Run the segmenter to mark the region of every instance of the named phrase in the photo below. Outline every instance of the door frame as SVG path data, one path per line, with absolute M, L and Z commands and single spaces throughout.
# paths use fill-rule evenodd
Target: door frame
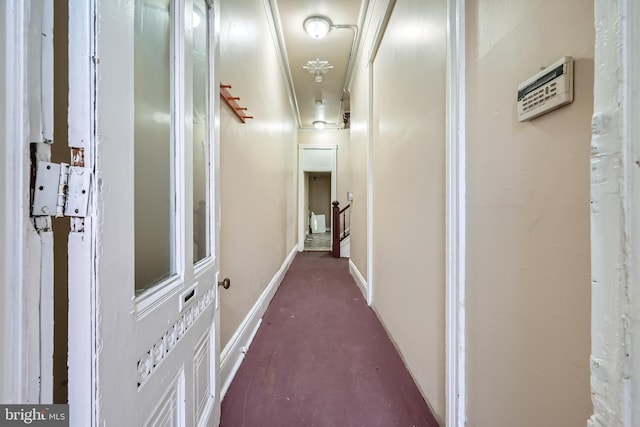
M 445 369 L 445 416 L 447 427 L 465 427 L 467 422 L 466 405 L 466 307 L 465 303 L 466 291 L 466 82 L 466 0 L 447 0 L 446 100 L 446 247 L 445 262 L 446 266 L 445 327 L 446 354 Z
M 0 31 L 0 75 L 5 95 L 0 103 L 0 129 L 6 142 L 0 148 L 0 163 L 3 167 L 0 194 L 0 207 L 4 214 L 4 220 L 0 224 L 0 266 L 2 270 L 3 283 L 9 283 L 13 286 L 0 286 L 0 306 L 3 310 L 0 322 L 2 348 L 12 350 L 0 352 L 0 373 L 3 379 L 0 385 L 0 400 L 4 403 L 38 403 L 40 398 L 39 373 L 40 365 L 39 349 L 40 343 L 38 298 L 40 277 L 28 268 L 30 250 L 26 236 L 29 225 L 29 138 L 30 121 L 28 103 L 29 84 L 28 73 L 28 40 L 27 36 L 29 3 L 22 0 L 5 0 L 0 7 L 0 21 L 3 25 Z M 27 106 L 22 109 L 15 106 Z
M 68 270 L 68 398 L 71 427 L 94 426 L 98 419 L 96 372 L 97 336 L 96 302 L 95 245 L 96 237 L 93 219 L 96 209 L 96 194 L 97 184 L 95 178 L 91 183 L 89 203 L 89 215 L 82 219 L 72 218 L 68 244 L 69 261 Z M 96 122 L 94 106 L 96 65 L 94 61 L 96 50 L 94 34 L 97 11 L 96 0 L 69 0 L 68 29 L 69 33 L 68 70 L 69 87 L 68 102 L 68 146 L 84 150 L 84 166 L 93 170 L 95 163 L 94 157 Z
M 306 200 L 304 188 L 304 178 L 305 172 L 331 172 L 331 197 L 332 201 L 337 200 L 337 156 L 338 144 L 298 144 L 298 252 L 304 251 L 305 230 Z M 311 150 L 328 150 L 332 151 L 331 156 L 331 165 L 328 167 L 321 167 L 305 168 L 305 152 Z M 332 215 L 328 221 L 331 225 L 333 231 L 333 220 Z
M 640 151 L 640 124 L 634 119 L 640 112 L 640 83 L 637 78 L 640 73 L 640 58 L 633 52 L 640 38 L 640 8 L 634 0 L 609 1 L 595 0 L 594 111 L 592 122 L 591 159 L 591 339 L 591 393 L 594 412 L 587 423 L 591 427 L 626 427 L 640 423 L 640 325 L 638 321 L 640 314 L 640 267 L 636 261 L 640 252 L 640 169 L 637 162 Z

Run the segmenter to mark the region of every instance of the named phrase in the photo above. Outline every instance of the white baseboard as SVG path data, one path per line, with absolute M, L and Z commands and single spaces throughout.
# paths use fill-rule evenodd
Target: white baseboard
M 220 358 L 221 400 L 223 399 L 257 331 L 263 316 L 268 306 L 276 292 L 298 251 L 296 246 L 291 251 L 281 266 L 249 312 L 230 340 L 221 353 Z
M 368 285 L 366 281 L 360 272 L 350 258 L 349 261 L 349 270 L 360 290 L 366 301 L 368 302 Z

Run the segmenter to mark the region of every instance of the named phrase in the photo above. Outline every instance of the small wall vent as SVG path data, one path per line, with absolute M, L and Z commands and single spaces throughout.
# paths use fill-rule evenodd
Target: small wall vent
M 567 104 L 573 102 L 573 58 L 568 56 L 562 58 L 543 70 L 519 85 L 518 90 L 517 99 L 518 119 L 520 122 L 533 119 Z

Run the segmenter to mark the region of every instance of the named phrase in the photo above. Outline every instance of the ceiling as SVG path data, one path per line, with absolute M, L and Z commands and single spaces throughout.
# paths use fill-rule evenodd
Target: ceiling
M 351 73 L 351 61 L 354 57 L 361 26 L 368 0 L 269 0 L 276 33 L 278 37 L 281 60 L 287 76 L 291 95 L 295 100 L 298 124 L 301 129 L 314 128 L 313 121 L 325 121 L 327 128 L 338 128 L 349 127 L 344 113 L 349 111 L 349 95 L 346 90 Z M 325 17 L 331 21 L 332 29 L 324 38 L 315 39 L 305 32 L 303 25 L 306 18 L 317 15 Z M 316 81 L 316 74 L 321 74 L 322 81 Z M 325 71 L 318 71 L 317 67 L 327 66 Z

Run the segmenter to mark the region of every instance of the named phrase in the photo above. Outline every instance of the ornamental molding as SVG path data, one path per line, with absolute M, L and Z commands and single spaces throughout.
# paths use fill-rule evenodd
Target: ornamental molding
M 137 380 L 139 389 L 147 381 L 156 370 L 159 365 L 176 346 L 180 340 L 186 333 L 190 327 L 194 324 L 215 298 L 214 293 L 214 289 L 210 288 L 200 297 L 181 313 L 179 317 L 138 361 L 137 366 L 138 378 Z

